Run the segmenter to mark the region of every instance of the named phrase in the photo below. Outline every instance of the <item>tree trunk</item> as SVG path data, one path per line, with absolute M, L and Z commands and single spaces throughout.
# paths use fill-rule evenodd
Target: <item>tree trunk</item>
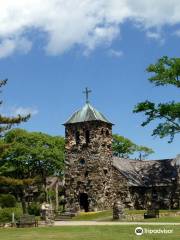
M 59 179 L 58 181 L 57 179 L 55 188 L 56 202 L 56 211 L 58 211 L 59 205 L 59 196 L 58 198 L 59 190 L 58 192 L 59 184 Z
M 22 206 L 23 214 L 26 214 L 27 212 L 27 208 L 25 196 L 25 189 L 21 189 L 21 192 L 20 197 Z
M 26 214 L 27 212 L 26 202 L 24 198 L 23 197 L 21 201 L 22 205 L 23 214 Z

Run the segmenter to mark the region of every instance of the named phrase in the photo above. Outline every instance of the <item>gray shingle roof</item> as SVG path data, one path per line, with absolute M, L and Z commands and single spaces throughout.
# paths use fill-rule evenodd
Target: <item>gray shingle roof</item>
M 103 114 L 96 110 L 93 106 L 88 103 L 86 103 L 82 108 L 74 113 L 73 114 L 64 124 L 64 125 L 76 123 L 80 122 L 91 121 L 100 121 L 105 122 L 111 124 L 112 124 Z
M 131 186 L 164 186 L 173 184 L 173 179 L 177 177 L 176 160 L 176 159 L 153 160 L 141 160 L 143 161 L 137 160 L 127 159 L 115 157 L 113 157 L 113 165 L 121 174 L 127 178 L 128 185 Z

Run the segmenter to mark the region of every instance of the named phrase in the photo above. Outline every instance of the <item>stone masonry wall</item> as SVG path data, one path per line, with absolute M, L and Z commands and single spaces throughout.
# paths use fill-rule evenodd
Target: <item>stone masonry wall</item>
M 112 180 L 111 184 L 112 184 L 113 197 L 113 201 L 121 201 L 124 205 L 125 207 L 130 208 L 134 208 L 134 204 L 132 200 L 132 197 L 130 193 L 127 179 L 121 174 L 119 170 L 112 166 Z
M 66 199 L 67 203 L 66 207 L 71 210 L 76 211 L 83 210 L 94 211 L 106 209 L 112 207 L 112 202 L 113 194 L 111 185 L 112 171 L 111 165 L 112 159 L 112 126 L 104 122 L 95 121 L 80 123 L 66 125 L 66 138 L 65 163 L 66 167 L 65 172 L 65 179 Z M 89 131 L 89 143 L 86 142 L 86 131 Z M 77 132 L 78 132 L 79 142 L 77 145 L 76 141 Z M 84 209 L 83 204 L 87 204 L 88 200 L 88 209 Z

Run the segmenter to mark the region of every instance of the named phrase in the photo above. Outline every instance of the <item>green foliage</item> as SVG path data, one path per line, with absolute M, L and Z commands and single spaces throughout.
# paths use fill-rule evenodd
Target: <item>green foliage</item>
M 23 212 L 22 214 L 22 209 L 20 208 L 2 208 L 4 209 L 0 209 L 0 223 L 7 223 L 12 221 L 12 214 L 13 212 L 15 216 L 15 220 L 18 220 L 21 215 L 22 217 Z
M 169 142 L 172 142 L 176 134 L 180 133 L 180 102 L 176 102 L 172 101 L 171 102 L 163 103 L 156 104 L 147 100 L 136 105 L 133 111 L 135 113 L 139 113 L 141 112 L 145 114 L 146 120 L 141 123 L 143 127 L 149 124 L 150 122 L 159 120 L 160 121 L 157 126 L 153 131 L 152 136 L 158 136 L 162 138 L 169 136 L 170 138 Z M 154 75 L 148 79 L 153 83 L 157 86 L 162 85 L 172 85 L 178 88 L 180 87 L 180 58 L 172 58 L 164 57 L 160 59 L 156 64 L 151 64 L 147 69 L 148 72 L 154 73 Z
M 127 138 L 124 137 L 117 134 L 113 134 L 113 142 L 112 146 L 113 152 L 115 156 L 127 158 L 131 155 L 137 152 L 140 154 L 140 160 L 142 157 L 144 158 L 153 153 L 155 152 L 152 149 L 145 146 L 139 146 Z
M 15 117 L 8 117 L 2 116 L 0 113 L 0 161 L 1 163 L 1 159 L 2 155 L 4 152 L 9 146 L 9 144 L 4 143 L 2 139 L 4 135 L 7 130 L 11 129 L 14 125 L 19 124 L 22 122 L 26 122 L 30 117 L 30 114 L 29 114 L 26 116 L 21 116 L 19 115 Z M 0 175 L 3 175 L 4 173 L 7 169 L 5 165 L 0 164 Z M 0 88 L 5 85 L 6 85 L 7 81 L 7 79 L 3 80 L 0 80 Z M 0 101 L 0 106 L 3 102 L 4 101 Z M 0 92 L 1 94 L 1 90 Z
M 135 144 L 130 140 L 124 137 L 117 134 L 113 134 L 113 144 L 112 146 L 114 154 L 115 155 L 119 157 L 127 157 L 132 154 L 136 151 L 136 144 Z
M 25 179 L 39 177 L 44 180 L 48 176 L 56 174 L 56 175 L 60 175 L 63 169 L 64 157 L 64 138 L 60 137 L 53 137 L 49 135 L 41 133 L 35 132 L 28 132 L 24 130 L 20 129 L 14 129 L 5 134 L 4 141 L 5 143 L 10 145 L 6 152 L 3 156 L 3 163 L 6 164 L 11 171 L 9 170 L 7 174 L 8 176 L 17 178 L 18 179 Z
M 38 203 L 32 202 L 34 203 L 31 203 L 28 207 L 28 213 L 31 215 L 40 216 L 40 204 Z
M 14 166 L 13 166 L 8 162 L 4 162 L 4 158 L 3 160 L 4 155 L 11 145 L 12 144 L 6 143 L 5 144 L 4 138 L 4 134 L 9 130 L 15 125 L 22 123 L 20 122 L 25 122 L 30 118 L 30 114 L 29 114 L 26 116 L 21 116 L 19 115 L 15 117 L 10 117 L 2 116 L 0 113 L 0 184 L 1 186 L 5 184 L 7 186 L 12 183 L 12 185 L 18 185 L 20 182 L 17 176 L 13 176 L 9 173 L 13 171 Z M 5 80 L 0 80 L 0 88 L 5 85 L 6 85 L 7 81 L 7 79 Z M 21 185 L 24 184 L 21 180 Z M 2 103 L 2 101 L 0 101 L 0 106 Z M 18 168 L 18 166 L 15 167 Z
M 49 199 L 54 200 L 55 200 L 56 194 L 57 193 L 53 190 L 48 190 L 47 193 Z
M 0 163 L 0 169 L 4 169 L 3 176 L 0 176 L 0 184 L 11 187 L 17 194 L 21 200 L 24 212 L 26 212 L 26 206 L 25 197 L 24 197 L 29 190 L 29 186 L 36 186 L 40 195 L 43 190 L 45 193 L 44 201 L 46 197 L 46 177 L 54 175 L 61 176 L 64 166 L 64 138 L 60 137 L 53 137 L 46 134 L 35 132 L 28 132 L 24 130 L 20 129 L 14 129 L 7 132 L 4 136 L 4 143 L 10 145 L 4 152 L 2 156 L 2 160 Z
M 0 113 L 0 137 L 2 136 L 4 132 L 10 129 L 15 124 L 19 124 L 19 123 L 27 121 L 30 118 L 30 114 L 29 114 L 26 116 L 22 116 L 18 115 L 17 117 L 8 117 L 2 116 Z M 0 88 L 5 85 L 6 85 L 7 81 L 7 79 L 3 80 L 0 80 Z M 0 101 L 0 105 L 4 102 Z
M 175 86 L 179 88 L 180 86 L 180 78 L 179 80 L 180 74 L 180 58 L 168 58 L 166 55 L 158 60 L 156 64 L 152 64 L 148 66 L 147 71 L 147 72 L 154 73 L 154 76 L 150 77 L 149 80 L 155 84 L 157 86 L 161 85 L 165 85 L 170 84 Z
M 0 197 L 0 207 L 3 208 L 15 207 L 16 205 L 16 199 L 13 195 L 9 194 L 1 194 Z
M 145 146 L 136 146 L 136 151 L 139 152 L 139 158 L 141 161 L 142 157 L 144 159 L 151 154 L 155 153 L 154 152 L 152 149 Z

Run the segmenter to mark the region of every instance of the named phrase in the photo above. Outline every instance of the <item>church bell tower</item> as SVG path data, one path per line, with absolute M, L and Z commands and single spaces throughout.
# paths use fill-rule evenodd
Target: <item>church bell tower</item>
M 107 209 L 111 207 L 112 200 L 111 185 L 111 180 L 112 174 L 111 170 L 112 156 L 112 123 L 108 121 L 105 117 L 90 104 L 88 98 L 91 91 L 86 88 L 85 95 L 86 93 L 86 104 L 78 111 L 73 114 L 64 125 L 65 127 L 65 189 L 66 193 L 65 195 L 67 203 L 65 207 L 71 211 L 95 211 Z

